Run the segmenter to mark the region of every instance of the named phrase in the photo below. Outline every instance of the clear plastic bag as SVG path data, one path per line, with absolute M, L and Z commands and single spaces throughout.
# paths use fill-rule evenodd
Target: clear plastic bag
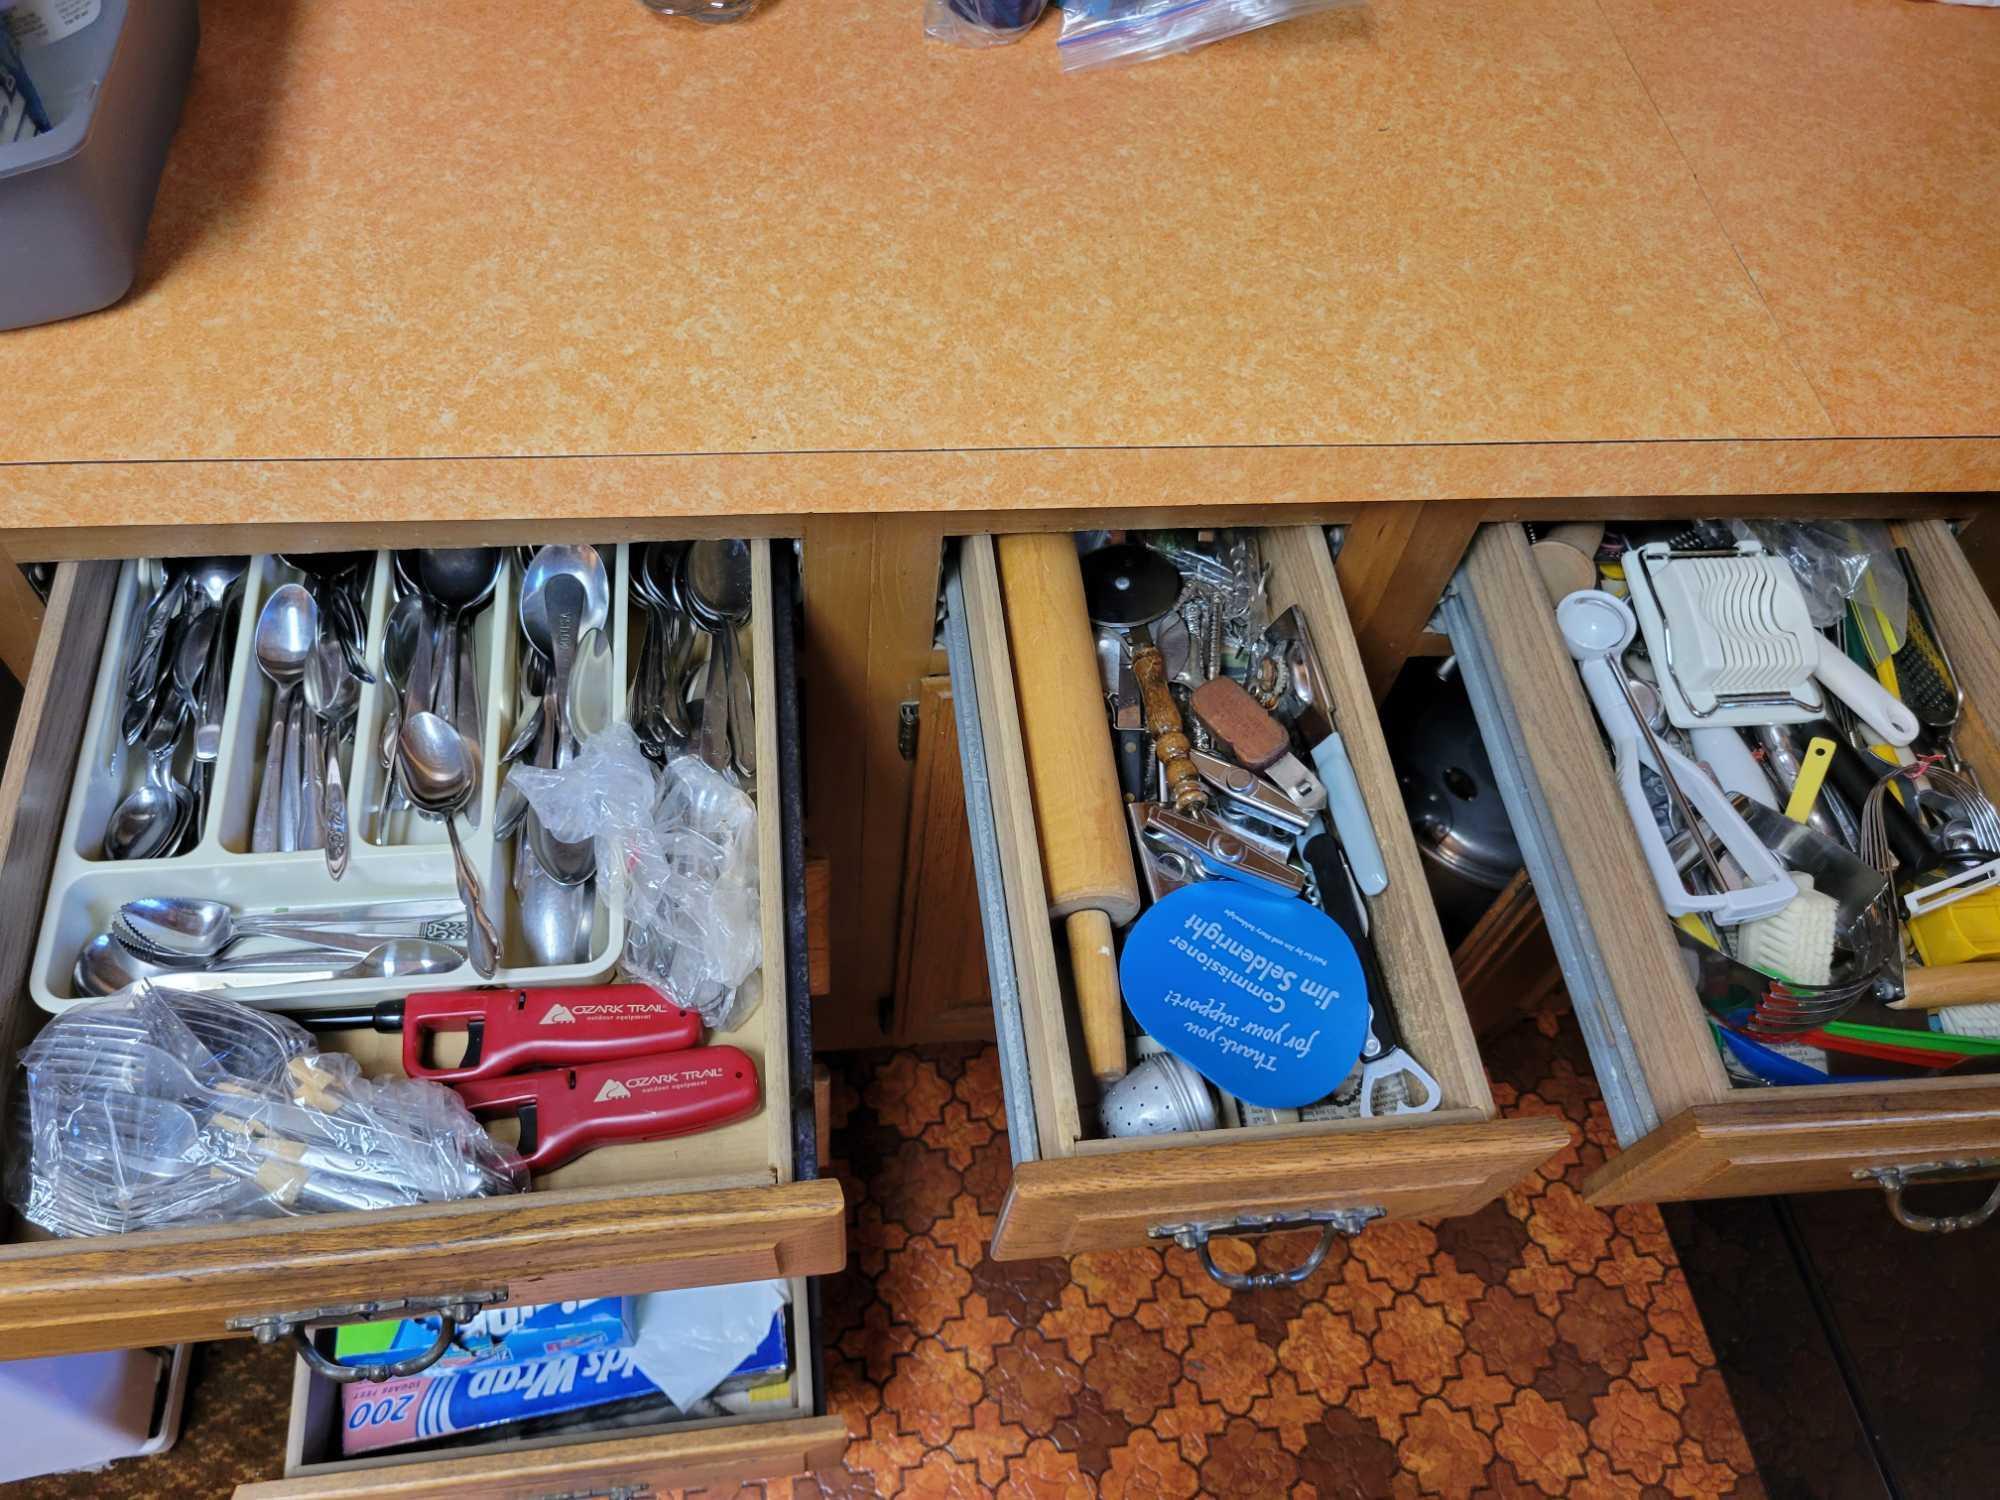
M 140 987 L 129 993 L 68 1009 L 50 1023 L 21 1056 L 25 1076 L 16 1123 L 26 1148 L 14 1150 L 6 1195 L 28 1220 L 60 1236 L 120 1233 L 180 1225 L 410 1205 L 513 1191 L 523 1182 L 516 1157 L 488 1137 L 452 1091 L 435 1083 L 402 1079 L 369 1081 L 351 1056 L 317 1051 L 312 1036 L 291 1023 L 218 997 Z
M 925 12 L 925 34 L 930 38 L 963 47 L 980 48 L 1011 44 L 1025 37 L 1042 16 L 1047 0 L 927 0 Z
M 601 888 L 622 898 L 627 931 L 622 966 L 628 976 L 654 985 L 677 1003 L 695 1009 L 714 1030 L 733 1030 L 753 1013 L 762 989 L 752 981 L 761 963 L 763 945 L 758 881 L 756 808 L 751 798 L 695 755 L 680 755 L 655 772 L 629 725 L 615 724 L 588 740 L 568 765 L 554 771 L 515 765 L 510 778 L 554 837 L 569 842 L 594 838 Z
M 1364 0 L 1075 0 L 1064 8 L 1058 52 L 1063 72 L 1140 62 L 1185 51 L 1263 27 L 1325 11 L 1359 6 Z
M 1848 599 L 1863 607 L 1864 621 L 1873 622 L 1876 610 L 1899 641 L 1906 629 L 1908 603 L 1907 584 L 1886 527 L 1878 522 L 1824 521 L 1806 522 L 1758 519 L 1731 521 L 1732 533 L 1742 540 L 1754 539 L 1789 562 L 1806 596 L 1812 624 L 1824 630 L 1843 619 Z
M 633 1359 L 642 1371 L 683 1411 L 690 1411 L 759 1348 L 769 1335 L 775 1313 L 789 1302 L 789 1284 L 780 1279 L 701 1287 L 644 1294 L 635 1299 Z

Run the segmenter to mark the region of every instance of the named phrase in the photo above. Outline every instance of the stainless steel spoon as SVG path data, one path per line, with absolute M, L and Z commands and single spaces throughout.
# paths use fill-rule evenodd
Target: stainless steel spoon
M 366 628 L 357 594 L 365 589 L 373 571 L 375 554 L 369 551 L 352 550 L 317 554 L 276 553 L 276 561 L 303 574 L 334 639 L 340 644 L 351 670 L 364 681 L 370 681 L 363 656 Z
M 318 611 L 308 591 L 301 584 L 285 583 L 273 591 L 260 611 L 252 641 L 259 668 L 278 690 L 274 698 L 262 780 L 253 820 L 251 849 L 253 853 L 297 848 L 299 788 L 286 782 L 295 780 L 296 748 L 293 744 L 296 690 L 318 635 Z
M 755 776 L 754 725 L 733 722 L 739 714 L 748 720 L 747 680 L 739 686 L 737 627 L 749 618 L 751 603 L 751 555 L 747 541 L 702 541 L 690 547 L 682 562 L 680 576 L 684 599 L 698 624 L 711 638 L 712 650 L 700 738 L 701 757 L 715 770 L 734 770 L 745 778 Z
M 688 545 L 682 544 L 678 550 L 649 562 L 649 579 L 669 608 L 671 628 L 660 683 L 662 714 L 680 749 L 690 746 L 698 733 L 698 722 L 691 694 L 691 681 L 695 654 L 701 634 L 686 601 L 681 582 L 681 567 Z
M 525 843 L 516 853 L 515 884 L 520 934 L 532 964 L 543 967 L 566 965 L 587 959 L 588 954 L 578 955 L 578 930 L 594 908 L 593 882 L 567 885 L 554 879 L 542 868 L 531 843 Z
M 387 843 L 389 815 L 401 804 L 401 784 L 397 755 L 400 726 L 412 696 L 414 668 L 426 644 L 426 603 L 422 596 L 411 592 L 400 598 L 390 611 L 385 624 L 380 664 L 381 672 L 390 689 L 385 698 L 377 757 L 385 773 L 374 807 L 375 826 L 374 843 Z
M 609 614 L 609 578 L 599 554 L 589 546 L 551 546 L 540 548 L 524 576 L 519 611 L 522 630 L 536 650 L 551 661 L 551 670 L 543 701 L 543 738 L 535 762 L 545 767 L 558 767 L 568 758 L 571 740 L 567 718 L 567 697 L 576 644 L 582 632 L 602 629 Z M 595 867 L 595 852 L 590 839 L 566 844 L 549 833 L 539 818 L 528 817 L 528 835 L 544 870 L 562 884 L 575 885 L 589 878 Z
M 465 854 L 455 820 L 478 793 L 479 763 L 478 749 L 441 716 L 426 712 L 413 715 L 402 726 L 399 745 L 407 795 L 419 812 L 444 822 L 452 849 L 459 891 L 470 921 L 468 949 L 474 969 L 482 978 L 491 978 L 497 967 L 500 942 L 484 907 L 481 885 Z
M 415 571 L 418 585 L 438 607 L 435 650 L 438 656 L 435 701 L 437 711 L 450 720 L 468 740 L 476 741 L 480 733 L 477 704 L 467 702 L 459 663 L 465 646 L 460 623 L 491 600 L 501 575 L 505 554 L 501 548 L 463 548 L 459 549 L 424 549 L 417 554 Z
M 318 640 L 312 650 L 303 681 L 307 706 L 320 724 L 325 745 L 321 796 L 323 845 L 329 877 L 338 882 L 347 870 L 351 849 L 347 801 L 340 763 L 340 745 L 359 698 L 360 682 L 351 671 L 343 645 L 333 638 Z
M 147 766 L 143 781 L 114 808 L 106 827 L 103 851 L 110 860 L 150 859 L 163 855 L 177 844 L 190 814 L 191 796 L 174 778 L 172 765 L 185 715 L 177 711 L 156 721 L 146 741 Z
M 574 578 L 584 587 L 585 601 L 580 617 L 579 630 L 604 627 L 609 611 L 609 576 L 599 552 L 588 546 L 549 545 L 538 549 L 523 578 L 519 617 L 524 634 L 542 655 L 553 662 L 553 627 L 548 615 L 547 586 L 550 579 L 562 573 Z
M 194 897 L 141 897 L 123 904 L 114 917 L 114 926 L 123 925 L 147 948 L 188 962 L 218 956 L 236 942 L 255 937 L 282 938 L 363 953 L 391 937 L 437 935 L 432 912 L 456 910 L 444 903 L 409 903 L 410 915 L 373 915 L 390 909 L 380 906 L 310 909 L 294 913 L 244 914 L 224 901 Z
M 198 715 L 203 676 L 208 666 L 208 654 L 220 619 L 216 614 L 207 613 L 189 622 L 180 637 L 171 667 L 172 685 L 189 715 Z
M 222 716 L 227 684 L 223 661 L 228 632 L 220 628 L 231 600 L 248 569 L 249 559 L 244 556 L 216 556 L 196 558 L 188 567 L 187 582 L 197 615 L 215 614 L 218 624 L 200 694 L 200 711 L 196 720 L 194 750 L 197 761 L 215 761 L 219 752 Z
M 346 950 L 302 948 L 274 954 L 219 958 L 199 969 L 157 964 L 132 951 L 107 932 L 95 935 L 80 953 L 72 974 L 73 988 L 81 995 L 99 997 L 114 994 L 144 979 L 163 988 L 196 990 L 321 983 L 356 978 L 402 978 L 447 973 L 463 965 L 466 956 L 450 945 L 400 937 L 382 942 L 358 957 Z
M 548 692 L 543 701 L 545 732 L 537 759 L 542 766 L 560 766 L 569 758 L 572 742 L 567 706 L 581 614 L 587 600 L 583 586 L 573 575 L 558 572 L 543 585 L 547 615 L 550 624 L 553 665 Z M 546 874 L 564 885 L 577 885 L 589 878 L 595 864 L 593 841 L 564 842 L 555 836 L 539 816 L 529 815 L 528 839 Z
M 393 690 L 384 719 L 384 731 L 379 750 L 380 763 L 386 768 L 393 763 L 404 694 L 409 688 L 412 670 L 424 625 L 424 601 L 420 595 L 410 594 L 398 600 L 391 609 L 385 625 L 381 657 L 381 671 Z
M 570 730 L 579 743 L 603 732 L 612 721 L 614 688 L 613 644 L 603 629 L 588 629 L 580 638 L 572 665 L 564 703 L 565 716 Z

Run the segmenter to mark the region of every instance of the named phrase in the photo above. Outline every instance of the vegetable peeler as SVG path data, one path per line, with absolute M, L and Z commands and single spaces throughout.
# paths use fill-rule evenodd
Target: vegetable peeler
M 694 1047 L 700 1040 L 703 1025 L 698 1014 L 671 1001 L 647 984 L 526 989 L 475 989 L 418 994 L 367 1009 L 316 1012 L 297 1018 L 317 1030 L 371 1027 L 378 1032 L 403 1035 L 402 1069 L 410 1077 L 452 1083 L 492 1078 L 530 1067 L 609 1061 Z M 435 1066 L 427 1060 L 434 1037 L 460 1031 L 468 1036 L 464 1056 L 454 1066 Z
M 716 1127 L 749 1115 L 759 1106 L 761 1091 L 755 1064 L 745 1052 L 731 1046 L 712 1046 L 457 1083 L 456 1092 L 477 1119 L 513 1116 L 521 1124 L 518 1148 L 527 1171 L 548 1172 L 599 1146 L 660 1140 Z

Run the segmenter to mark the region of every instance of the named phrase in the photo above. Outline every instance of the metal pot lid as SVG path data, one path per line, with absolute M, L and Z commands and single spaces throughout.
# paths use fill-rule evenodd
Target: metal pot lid
M 1498 789 L 1469 701 L 1455 672 L 1443 678 L 1434 669 L 1406 673 L 1383 706 L 1384 727 L 1414 832 L 1424 857 L 1479 885 L 1498 890 L 1522 867 L 1520 848 Z

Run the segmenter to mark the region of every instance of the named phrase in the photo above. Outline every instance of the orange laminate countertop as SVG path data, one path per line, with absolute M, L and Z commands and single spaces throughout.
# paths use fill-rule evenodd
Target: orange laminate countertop
M 0 336 L 0 526 L 18 528 L 912 511 L 1662 494 L 2000 490 L 2000 13 L 1899 0 L 1557 0 L 1477 5 L 1378 0 L 1124 72 L 1063 76 L 1051 17 L 1024 45 L 968 54 L 923 39 L 920 0 L 777 0 L 750 24 L 712 29 L 658 20 L 631 0 L 524 6 L 493 0 L 207 0 L 203 47 L 133 295 L 101 315 Z

